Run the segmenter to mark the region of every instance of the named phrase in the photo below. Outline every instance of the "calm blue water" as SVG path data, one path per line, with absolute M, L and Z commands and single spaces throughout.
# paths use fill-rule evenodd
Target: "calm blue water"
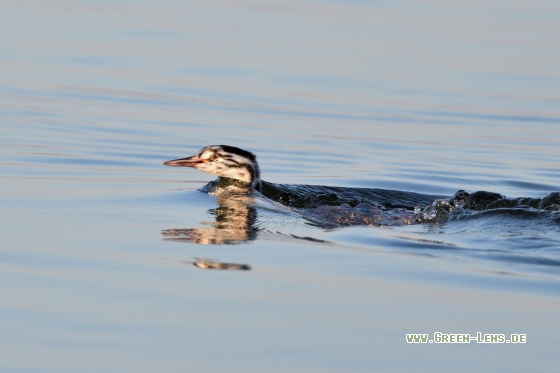
M 203 3 L 104 1 L 45 2 L 5 1 L 0 6 L 0 150 L 0 372 L 153 372 L 278 371 L 335 372 L 474 371 L 550 372 L 557 369 L 560 327 L 560 214 L 552 202 L 539 206 L 538 201 L 560 191 L 560 74 L 559 4 L 552 2 L 494 1 L 468 4 L 340 1 L 318 2 L 219 1 Z M 208 144 L 229 144 L 257 153 L 263 179 L 288 191 L 341 198 L 336 203 L 280 204 L 265 195 L 219 198 L 196 190 L 216 178 L 193 169 L 164 167 L 162 161 L 189 156 Z M 402 224 L 418 204 L 423 210 L 439 199 L 449 200 L 458 190 L 495 192 L 518 204 L 486 209 L 460 208 L 429 221 Z M 527 333 L 527 344 L 406 344 L 406 333 Z M 376 212 L 366 205 L 343 205 L 354 197 L 382 208 Z M 232 270 L 201 268 L 221 265 Z

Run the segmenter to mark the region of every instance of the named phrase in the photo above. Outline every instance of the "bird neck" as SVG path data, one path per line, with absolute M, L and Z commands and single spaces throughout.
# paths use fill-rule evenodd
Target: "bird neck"
M 225 193 L 244 194 L 250 194 L 254 190 L 261 191 L 261 183 L 259 182 L 254 186 L 246 182 L 239 180 L 231 178 L 221 176 L 202 187 L 198 190 L 212 195 L 221 195 Z
M 258 164 L 255 159 L 253 165 L 248 165 L 247 168 L 249 171 L 250 175 L 250 179 L 249 184 L 251 188 L 260 192 L 262 188 L 261 189 L 260 169 Z
M 262 183 L 260 179 L 261 178 L 256 178 L 251 181 L 250 185 L 253 189 L 258 191 L 261 192 L 262 190 Z

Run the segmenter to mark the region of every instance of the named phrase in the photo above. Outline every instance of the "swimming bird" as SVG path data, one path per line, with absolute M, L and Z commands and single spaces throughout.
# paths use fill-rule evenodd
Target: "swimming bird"
M 191 167 L 215 176 L 237 180 L 245 184 L 254 190 L 261 191 L 262 187 L 262 183 L 260 177 L 260 170 L 255 155 L 250 152 L 236 147 L 225 145 L 210 145 L 203 148 L 194 155 L 190 157 L 166 161 L 162 164 L 169 166 L 182 167 Z
M 320 226 L 329 227 L 357 224 L 362 225 L 387 225 L 394 220 L 393 216 L 386 217 L 381 211 L 384 207 L 368 201 L 373 195 L 379 200 L 390 204 L 390 208 L 401 207 L 393 201 L 396 195 L 393 191 L 385 198 L 374 190 L 372 194 L 363 188 L 342 188 L 323 186 L 277 184 L 261 180 L 259 166 L 254 153 L 235 147 L 226 145 L 208 145 L 190 157 L 166 161 L 164 165 L 178 167 L 191 167 L 218 177 L 198 190 L 216 196 L 220 207 L 214 210 L 216 221 L 211 228 L 179 229 L 166 230 L 163 234 L 170 240 L 177 240 L 201 243 L 230 243 L 255 239 L 257 230 L 255 226 L 256 213 L 254 197 L 265 197 L 259 203 L 289 215 L 302 217 L 312 223 Z M 414 211 L 400 213 L 402 223 L 406 224 L 403 219 L 413 219 L 416 215 Z M 304 214 L 291 208 L 307 208 Z M 312 211 L 308 208 L 316 208 Z
M 251 203 L 238 198 L 260 196 L 289 207 L 306 209 L 304 218 L 316 224 L 357 225 L 392 225 L 413 224 L 440 220 L 456 209 L 477 211 L 495 208 L 510 208 L 527 205 L 526 198 L 510 199 L 500 194 L 480 191 L 471 194 L 461 190 L 451 197 L 390 190 L 363 188 L 344 188 L 328 186 L 277 184 L 261 180 L 259 166 L 254 153 L 235 147 L 226 145 L 209 145 L 190 157 L 166 161 L 163 165 L 195 168 L 220 178 L 205 185 L 199 191 L 223 198 L 219 200 L 223 208 L 216 211 L 224 214 L 217 216 L 217 223 L 222 231 L 234 227 L 248 237 L 254 237 L 254 210 Z M 554 193 L 540 200 L 534 200 L 532 207 L 557 211 L 560 207 L 560 193 Z

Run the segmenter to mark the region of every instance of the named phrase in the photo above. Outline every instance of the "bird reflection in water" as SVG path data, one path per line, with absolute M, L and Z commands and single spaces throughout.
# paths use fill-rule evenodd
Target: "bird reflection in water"
M 257 212 L 253 206 L 253 198 L 247 195 L 234 195 L 227 194 L 216 197 L 219 207 L 209 210 L 210 214 L 215 215 L 215 221 L 202 223 L 210 226 L 207 228 L 195 228 L 173 229 L 163 230 L 164 240 L 171 241 L 176 241 L 189 242 L 201 244 L 232 244 L 239 243 L 256 239 L 257 235 L 257 229 L 255 225 Z
M 187 261 L 181 262 L 187 264 L 191 264 L 198 268 L 207 269 L 230 270 L 250 270 L 251 268 L 249 265 L 245 264 L 229 263 L 219 262 L 215 260 L 209 259 L 195 258 L 195 261 L 189 262 L 191 261 Z

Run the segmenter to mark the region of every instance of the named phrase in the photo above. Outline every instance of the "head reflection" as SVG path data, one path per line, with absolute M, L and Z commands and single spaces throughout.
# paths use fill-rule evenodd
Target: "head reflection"
M 195 261 L 184 261 L 181 263 L 191 264 L 198 268 L 205 269 L 228 270 L 251 270 L 250 265 L 246 264 L 231 263 L 219 262 L 213 259 L 195 258 Z
M 163 230 L 162 234 L 167 241 L 176 241 L 189 242 L 201 244 L 233 244 L 256 239 L 257 233 L 257 228 L 255 227 L 256 217 L 256 211 L 253 206 L 253 199 L 246 195 L 228 195 L 218 197 L 217 200 L 219 206 L 215 209 L 209 210 L 209 213 L 215 216 L 215 221 L 202 223 L 210 226 L 207 228 L 194 228 L 172 229 Z

